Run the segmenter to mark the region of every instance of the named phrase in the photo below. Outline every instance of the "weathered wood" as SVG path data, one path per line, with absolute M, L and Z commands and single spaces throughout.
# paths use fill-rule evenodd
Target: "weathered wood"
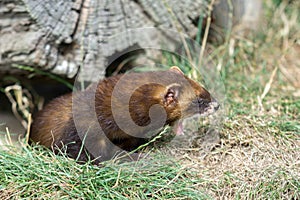
M 104 76 L 109 59 L 117 58 L 119 54 L 133 47 L 143 48 L 164 46 L 171 50 L 175 49 L 175 44 L 179 38 L 172 33 L 181 32 L 192 38 L 197 32 L 197 20 L 201 15 L 205 16 L 209 0 L 188 0 L 184 1 L 174 0 L 58 0 L 7 0 L 1 0 L 0 5 L 0 72 L 11 71 L 13 63 L 36 67 L 69 77 L 74 77 L 80 68 L 80 80 L 94 80 Z M 229 11 L 226 0 L 222 0 L 220 6 L 216 6 L 216 23 L 227 26 Z M 248 8 L 242 0 L 233 0 L 233 4 L 235 19 L 241 18 Z M 258 6 L 261 0 L 256 0 Z M 147 27 L 156 27 L 151 29 Z
M 182 1 L 166 0 L 162 1 L 152 0 L 24 0 L 24 3 L 18 0 L 3 0 L 0 4 L 1 5 L 0 12 L 0 71 L 11 70 L 11 65 L 15 63 L 27 65 L 49 70 L 54 73 L 73 77 L 80 67 L 80 78 L 83 80 L 91 80 L 95 79 L 95 73 L 100 73 L 100 77 L 104 75 L 108 57 L 128 49 L 134 45 L 143 47 L 150 43 L 158 45 L 162 41 L 168 42 L 168 33 L 163 29 L 170 30 L 181 31 L 189 35 L 194 34 L 197 28 L 192 21 L 201 15 L 205 15 L 206 5 L 206 0 L 190 0 Z M 155 31 L 152 30 L 147 33 L 142 31 L 132 32 L 132 29 L 140 29 L 144 27 L 156 27 Z M 170 43 L 175 41 L 169 40 Z

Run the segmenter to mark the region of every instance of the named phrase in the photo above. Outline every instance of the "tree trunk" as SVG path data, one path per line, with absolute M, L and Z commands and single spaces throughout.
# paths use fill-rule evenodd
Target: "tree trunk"
M 106 67 L 110 59 L 116 57 L 132 48 L 158 47 L 163 42 L 171 45 L 175 42 L 170 30 L 184 33 L 191 37 L 197 32 L 198 17 L 205 14 L 208 0 L 187 0 L 183 1 L 167 0 L 160 1 L 154 0 L 26 0 L 22 1 L 16 0 L 2 0 L 0 4 L 0 72 L 12 72 L 13 65 L 23 65 L 50 71 L 56 74 L 61 74 L 71 78 L 79 72 L 79 79 L 90 81 L 104 76 Z M 156 27 L 151 29 L 147 27 Z

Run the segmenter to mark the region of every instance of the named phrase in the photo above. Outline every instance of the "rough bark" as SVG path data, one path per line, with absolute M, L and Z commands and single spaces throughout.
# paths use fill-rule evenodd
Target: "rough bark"
M 62 74 L 73 78 L 79 70 L 81 80 L 93 80 L 104 75 L 106 67 L 108 63 L 108 58 L 134 46 L 143 47 L 155 44 L 160 45 L 161 40 L 168 44 L 174 43 L 174 37 L 169 34 L 169 30 L 180 31 L 190 36 L 196 33 L 197 25 L 193 24 L 200 15 L 205 15 L 206 6 L 208 0 L 187 0 L 183 1 L 167 0 L 160 1 L 154 0 L 23 0 L 23 2 L 18 0 L 2 0 L 0 4 L 0 72 L 11 71 L 14 64 L 19 64 L 48 70 L 56 74 Z M 148 31 L 140 28 L 157 27 Z M 136 29 L 140 31 L 130 31 Z

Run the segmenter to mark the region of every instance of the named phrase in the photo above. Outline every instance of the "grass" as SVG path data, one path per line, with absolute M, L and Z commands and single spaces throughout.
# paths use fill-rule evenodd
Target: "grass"
M 26 147 L 22 153 L 12 153 L 0 152 L 0 161 L 1 165 L 0 174 L 0 195 L 1 199 L 10 198 L 42 198 L 59 199 L 79 198 L 96 199 L 100 198 L 107 199 L 152 199 L 163 198 L 167 199 L 182 198 L 189 197 L 187 198 L 207 197 L 195 185 L 200 179 L 194 179 L 192 173 L 188 171 L 188 168 L 183 167 L 174 161 L 167 160 L 161 157 L 148 159 L 147 162 L 142 161 L 117 164 L 110 162 L 104 163 L 102 167 L 94 166 L 89 163 L 84 165 L 80 165 L 62 156 L 57 156 L 48 151 L 38 148 L 30 148 Z
M 68 199 L 72 198 L 93 199 L 101 198 L 106 199 L 226 199 L 300 199 L 300 114 L 299 84 L 296 76 L 299 72 L 300 52 L 298 35 L 300 31 L 299 3 L 295 0 L 290 6 L 283 3 L 275 6 L 269 1 L 265 1 L 265 19 L 262 30 L 247 37 L 238 36 L 233 34 L 224 45 L 216 47 L 212 57 L 217 66 L 226 89 L 227 111 L 220 134 L 220 142 L 210 150 L 206 150 L 194 144 L 201 144 L 200 132 L 196 130 L 190 131 L 186 140 L 177 137 L 178 143 L 172 142 L 151 152 L 150 157 L 137 162 L 117 163 L 113 161 L 105 162 L 101 168 L 90 164 L 80 165 L 69 159 L 62 156 L 57 156 L 40 147 L 23 147 L 21 151 L 0 151 L 0 199 L 23 198 Z M 168 55 L 165 59 L 167 65 L 185 63 Z M 193 68 L 185 68 L 185 72 L 191 75 Z

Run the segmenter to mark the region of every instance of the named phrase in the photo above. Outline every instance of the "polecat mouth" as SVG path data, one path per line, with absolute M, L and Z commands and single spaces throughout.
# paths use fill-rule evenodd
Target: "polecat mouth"
M 174 134 L 178 136 L 180 135 L 184 135 L 183 126 L 183 119 L 179 119 L 181 120 L 176 121 L 174 125 L 173 126 L 173 132 L 176 133 Z
M 220 107 L 220 105 L 217 101 L 213 101 L 209 103 L 208 102 L 208 106 L 204 108 L 204 111 L 190 116 L 188 117 L 183 118 L 175 122 L 175 124 L 173 126 L 173 131 L 177 136 L 180 135 L 184 135 L 183 128 L 183 120 L 188 118 L 197 117 L 205 117 L 210 115 L 217 111 Z

